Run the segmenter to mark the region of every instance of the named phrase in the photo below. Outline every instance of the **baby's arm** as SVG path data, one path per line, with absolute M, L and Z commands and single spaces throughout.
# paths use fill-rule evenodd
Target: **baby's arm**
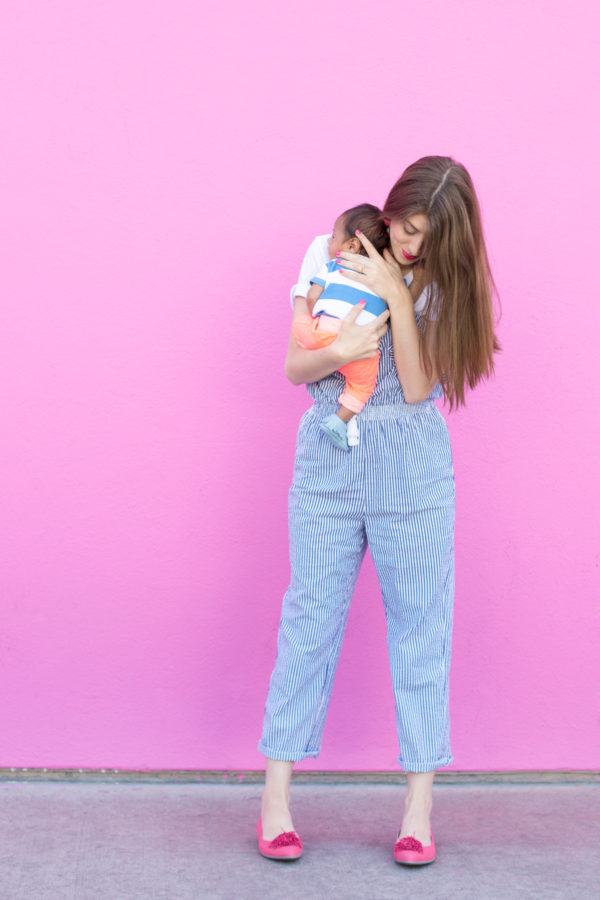
M 309 314 L 311 315 L 315 304 L 319 298 L 323 291 L 323 286 L 316 284 L 312 284 L 308 293 L 306 300 L 307 305 Z

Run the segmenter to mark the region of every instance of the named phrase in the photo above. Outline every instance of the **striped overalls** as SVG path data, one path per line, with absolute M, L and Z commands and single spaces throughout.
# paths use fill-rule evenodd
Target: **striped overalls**
M 257 748 L 270 759 L 295 761 L 318 754 L 352 594 L 367 544 L 374 562 L 382 591 L 387 627 L 387 642 L 395 702 L 400 763 L 405 771 L 428 772 L 451 763 L 448 700 L 454 581 L 454 479 L 447 426 L 432 400 L 442 395 L 439 384 L 425 403 L 406 405 L 394 363 L 390 329 L 382 339 L 378 382 L 371 398 L 358 417 L 359 443 L 348 452 L 338 449 L 319 428 L 320 419 L 334 411 L 345 381 L 337 372 L 307 387 L 315 402 L 300 421 L 289 507 L 291 582 L 283 601 L 275 667 L 270 681 L 262 737 Z

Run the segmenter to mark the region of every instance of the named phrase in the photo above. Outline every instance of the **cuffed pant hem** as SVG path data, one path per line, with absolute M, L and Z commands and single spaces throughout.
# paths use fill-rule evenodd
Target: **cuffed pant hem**
M 419 773 L 430 772 L 449 765 L 454 761 L 454 757 L 450 755 L 439 759 L 438 761 L 432 762 L 415 762 L 413 763 L 398 756 L 398 761 L 405 772 L 412 772 Z
M 320 751 L 303 751 L 299 750 L 291 751 L 282 751 L 271 749 L 259 742 L 257 749 L 269 759 L 276 761 L 298 762 L 306 758 L 315 758 L 319 755 Z

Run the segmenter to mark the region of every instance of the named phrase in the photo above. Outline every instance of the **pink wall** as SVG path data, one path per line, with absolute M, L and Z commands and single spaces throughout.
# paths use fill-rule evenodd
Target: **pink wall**
M 288 567 L 286 506 L 297 420 L 309 401 L 281 373 L 289 322 L 288 293 L 306 245 L 341 209 L 364 200 L 380 203 L 404 166 L 425 153 L 449 153 L 468 165 L 478 188 L 503 309 L 497 379 L 474 394 L 467 410 L 450 417 L 458 491 L 457 582 L 452 692 L 455 769 L 595 768 L 600 764 L 598 711 L 599 573 L 597 343 L 598 125 L 590 110 L 596 84 L 595 5 L 590 2 L 381 2 L 230 3 L 137 1 L 23 3 L 7 0 L 2 31 L 2 280 L 5 377 L 2 383 L 2 589 L 0 766 L 159 768 L 261 768 L 256 747 Z M 372 567 L 366 564 L 354 602 L 321 756 L 306 769 L 393 769 L 397 752 L 381 602 Z

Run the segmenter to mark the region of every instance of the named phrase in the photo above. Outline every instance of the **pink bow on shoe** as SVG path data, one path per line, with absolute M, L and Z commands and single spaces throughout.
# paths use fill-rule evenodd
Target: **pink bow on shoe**
M 296 846 L 301 847 L 302 845 L 298 835 L 294 832 L 283 832 L 270 842 L 270 848 L 272 849 L 289 846 Z
M 260 818 L 257 825 L 258 848 L 261 855 L 269 859 L 290 860 L 298 859 L 302 855 L 303 849 L 302 841 L 296 832 L 284 832 L 278 835 L 271 841 L 265 840 L 262 835 L 262 823 Z
M 394 858 L 397 863 L 408 865 L 422 865 L 430 863 L 434 861 L 436 854 L 435 846 L 432 833 L 431 835 L 431 844 L 425 847 L 419 840 L 412 836 L 407 836 L 398 840 L 395 844 L 394 849 Z

